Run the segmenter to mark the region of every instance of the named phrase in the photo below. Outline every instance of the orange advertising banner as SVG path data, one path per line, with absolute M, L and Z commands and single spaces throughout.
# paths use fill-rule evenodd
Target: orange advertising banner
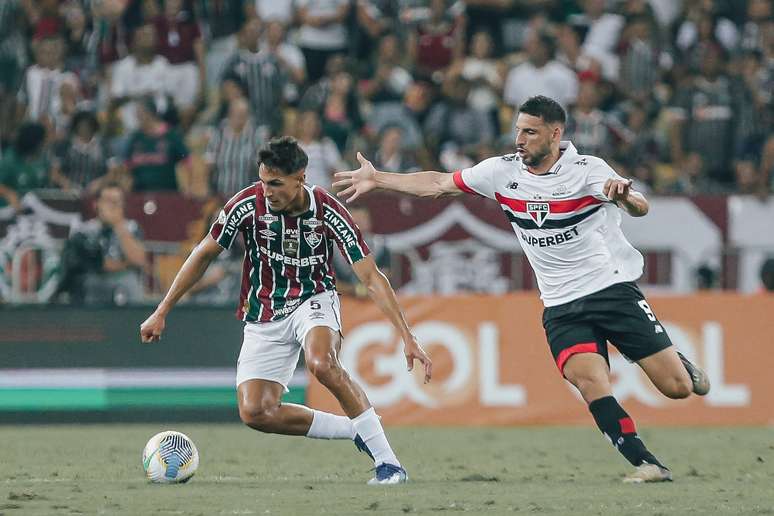
M 468 296 L 405 298 L 400 300 L 415 335 L 432 357 L 434 370 L 433 382 L 423 385 L 420 368 L 409 374 L 395 330 L 372 302 L 344 299 L 342 307 L 345 337 L 340 357 L 345 368 L 363 387 L 386 424 L 425 425 L 486 425 L 585 424 L 591 420 L 585 404 L 572 386 L 562 378 L 552 359 L 541 324 L 542 305 L 537 296 L 525 293 L 502 296 Z M 641 424 L 682 425 L 749 425 L 774 423 L 774 295 L 703 294 L 694 296 L 649 298 L 649 302 L 677 348 L 705 368 L 712 382 L 712 391 L 705 397 L 692 396 L 684 400 L 670 400 L 657 391 L 636 364 L 630 364 L 610 345 L 613 394 Z M 335 399 L 312 378 L 306 399 L 311 407 L 342 413 Z

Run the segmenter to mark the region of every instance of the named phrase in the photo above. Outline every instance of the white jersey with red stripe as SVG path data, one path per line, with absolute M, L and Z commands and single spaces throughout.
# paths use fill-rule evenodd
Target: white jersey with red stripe
M 530 173 L 517 154 L 489 158 L 472 167 L 454 173 L 455 184 L 464 192 L 483 196 L 497 201 L 507 216 L 535 273 L 545 307 L 560 305 L 601 290 L 613 284 L 638 279 L 643 271 L 643 257 L 625 238 L 620 227 L 620 209 L 604 195 L 603 186 L 608 179 L 623 179 L 603 160 L 594 156 L 580 155 L 570 141 L 560 143 L 561 157 L 546 174 L 537 175 Z

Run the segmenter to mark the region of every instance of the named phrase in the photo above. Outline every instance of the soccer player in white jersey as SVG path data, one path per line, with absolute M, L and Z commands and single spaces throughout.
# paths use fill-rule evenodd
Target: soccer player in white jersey
M 363 390 L 342 367 L 338 359 L 341 342 L 341 321 L 332 262 L 335 242 L 381 310 L 397 329 L 404 342 L 404 351 L 409 371 L 417 359 L 424 366 L 425 382 L 431 379 L 432 362 L 410 331 L 389 282 L 376 266 L 368 247 L 347 209 L 333 196 L 320 187 L 309 187 L 304 183 L 308 157 L 292 137 L 271 140 L 259 153 L 259 182 L 244 188 L 228 201 L 207 236 L 196 247 L 178 272 L 168 292 L 155 311 L 141 326 L 142 342 L 158 341 L 164 329 L 166 316 L 179 299 L 200 279 L 211 262 L 242 233 L 245 243 L 243 274 L 237 318 L 245 322 L 243 342 L 238 361 L 236 378 L 239 413 L 243 422 L 257 431 L 326 439 L 353 439 L 357 447 L 374 459 L 375 475 L 369 484 L 395 484 L 407 481 L 406 472 L 390 447 L 379 419 Z M 301 348 L 309 371 L 338 399 L 347 416 L 340 416 L 280 401 L 295 370 Z
M 561 140 L 567 115 L 555 100 L 538 95 L 521 104 L 516 123 L 516 153 L 490 158 L 472 167 L 451 174 L 427 171 L 410 174 L 392 174 L 378 171 L 359 154 L 360 169 L 337 173 L 334 186 L 349 203 L 370 190 L 381 189 L 434 198 L 468 193 L 496 200 L 507 216 L 535 272 L 544 305 L 543 324 L 549 345 L 560 373 L 579 390 L 600 430 L 636 469 L 623 480 L 627 482 L 651 482 L 672 480 L 672 473 L 648 451 L 636 431 L 634 422 L 612 395 L 607 346 L 609 340 L 628 359 L 639 364 L 658 390 L 671 399 L 707 394 L 710 385 L 706 374 L 676 351 L 664 329 L 635 283 L 642 273 L 643 257 L 626 240 L 620 228 L 620 211 L 637 217 L 646 215 L 649 205 L 643 195 L 631 189 L 631 182 L 619 176 L 602 158 L 578 154 L 571 142 Z

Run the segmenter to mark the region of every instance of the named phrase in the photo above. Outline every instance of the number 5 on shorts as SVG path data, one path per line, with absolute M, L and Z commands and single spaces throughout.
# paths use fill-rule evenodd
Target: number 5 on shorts
M 314 310 L 320 310 L 321 308 L 321 306 L 318 301 L 314 300 L 313 300 L 311 301 L 310 302 L 310 307 Z
M 639 301 L 638 304 L 642 310 L 643 310 L 650 321 L 656 322 L 657 318 L 648 304 L 646 300 L 642 299 L 644 300 Z

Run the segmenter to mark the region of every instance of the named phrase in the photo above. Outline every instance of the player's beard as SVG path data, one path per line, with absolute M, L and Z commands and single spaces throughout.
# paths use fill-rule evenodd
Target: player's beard
M 533 167 L 540 165 L 544 159 L 550 155 L 551 151 L 550 144 L 547 144 L 536 152 L 524 157 L 523 161 L 525 165 Z

